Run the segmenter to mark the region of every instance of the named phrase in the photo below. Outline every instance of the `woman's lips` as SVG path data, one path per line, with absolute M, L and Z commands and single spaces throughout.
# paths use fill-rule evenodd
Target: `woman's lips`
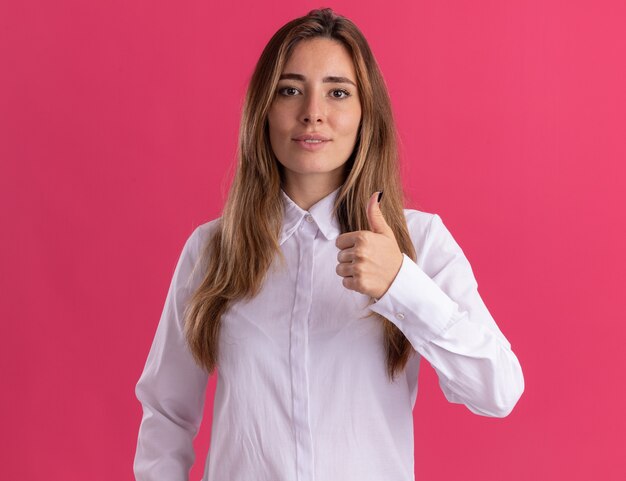
M 330 140 L 316 141 L 318 142 L 299 140 L 294 140 L 299 146 L 305 150 L 310 151 L 317 151 L 323 149 L 329 141 Z

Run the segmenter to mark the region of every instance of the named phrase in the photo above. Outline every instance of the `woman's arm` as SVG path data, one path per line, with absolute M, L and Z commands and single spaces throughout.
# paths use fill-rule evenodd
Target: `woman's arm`
M 496 324 L 478 293 L 476 281 L 469 263 L 462 251 L 437 214 L 433 214 L 428 233 L 416 264 L 406 254 L 399 272 L 386 293 L 370 308 L 395 323 L 411 343 L 415 350 L 428 360 L 437 373 L 441 389 L 449 401 L 466 405 L 469 410 L 480 415 L 495 417 L 505 417 L 511 412 L 524 390 L 524 378 L 520 364 L 509 343 Z
M 186 481 L 195 458 L 192 442 L 198 430 L 202 417 L 208 376 L 194 361 L 187 347 L 183 331 L 183 312 L 188 299 L 199 282 L 199 270 L 194 271 L 194 266 L 199 257 L 200 247 L 199 227 L 190 236 L 184 246 L 173 275 L 160 320 L 144 369 L 136 386 L 136 395 L 143 407 L 143 417 L 140 426 L 134 464 L 135 477 L 139 481 Z

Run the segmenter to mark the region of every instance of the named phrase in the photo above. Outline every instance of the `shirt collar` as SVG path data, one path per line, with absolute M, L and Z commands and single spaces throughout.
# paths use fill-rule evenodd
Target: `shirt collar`
M 281 245 L 294 233 L 307 214 L 311 215 L 320 230 L 327 240 L 334 240 L 341 232 L 340 225 L 333 211 L 334 203 L 341 186 L 310 207 L 308 211 L 304 210 L 293 201 L 285 192 L 282 188 L 280 190 L 284 208 L 284 212 L 282 228 L 280 240 Z

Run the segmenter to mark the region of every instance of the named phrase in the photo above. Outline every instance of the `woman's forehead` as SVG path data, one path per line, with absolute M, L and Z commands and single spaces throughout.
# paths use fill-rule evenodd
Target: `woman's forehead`
M 315 77 L 324 78 L 329 77 L 346 78 L 355 83 L 355 68 L 349 51 L 342 43 L 334 39 L 320 38 L 300 40 L 293 48 L 286 62 L 280 77 L 306 81 Z

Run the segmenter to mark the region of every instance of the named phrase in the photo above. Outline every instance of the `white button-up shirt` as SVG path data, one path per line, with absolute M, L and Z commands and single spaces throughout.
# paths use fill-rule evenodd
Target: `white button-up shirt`
M 254 298 L 233 303 L 222 316 L 216 386 L 210 444 L 203 481 L 408 481 L 414 479 L 413 408 L 416 399 L 419 362 L 424 358 L 436 369 L 442 391 L 450 402 L 464 404 L 473 414 L 503 418 L 512 410 L 525 388 L 520 363 L 480 297 L 469 262 L 438 215 L 411 209 L 404 210 L 410 235 L 418 254 L 417 264 L 405 255 L 399 272 L 386 293 L 368 307 L 368 296 L 345 288 L 336 270 L 338 249 L 334 242 L 341 229 L 331 210 L 339 188 L 305 211 L 281 191 L 285 212 L 279 241 L 289 267 L 281 271 L 278 256 L 272 265 L 260 293 Z M 195 457 L 192 442 L 201 422 L 208 376 L 193 360 L 183 336 L 183 311 L 189 297 L 202 279 L 202 268 L 193 269 L 215 224 L 216 219 L 197 227 L 189 237 L 180 255 L 145 367 L 135 389 L 143 410 L 134 465 L 136 480 L 185 481 Z M 391 383 L 387 378 L 382 323 L 374 317 L 364 317 L 372 310 L 386 317 L 400 329 L 415 348 L 405 370 Z

